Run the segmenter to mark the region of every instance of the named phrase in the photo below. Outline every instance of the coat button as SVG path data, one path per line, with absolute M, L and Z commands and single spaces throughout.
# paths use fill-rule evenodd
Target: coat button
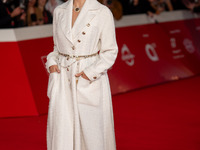
M 84 35 L 87 33 L 83 32 L 81 33 Z
M 88 22 L 87 27 L 90 27 L 90 24 Z
M 78 40 L 79 44 L 81 41 L 82 40 Z
M 72 46 L 72 50 L 75 50 L 75 46 Z
M 97 79 L 97 77 L 93 77 L 93 79 Z

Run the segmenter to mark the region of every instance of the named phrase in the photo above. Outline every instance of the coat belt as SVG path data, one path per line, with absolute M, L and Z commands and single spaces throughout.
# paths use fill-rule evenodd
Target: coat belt
M 81 59 L 83 59 L 91 57 L 98 55 L 98 52 L 90 55 L 82 55 L 78 56 L 74 55 L 70 55 L 62 53 L 59 52 L 59 55 L 61 55 L 67 58 L 67 60 L 71 58 L 72 59 L 74 59 L 75 57 L 76 61 L 77 61 Z

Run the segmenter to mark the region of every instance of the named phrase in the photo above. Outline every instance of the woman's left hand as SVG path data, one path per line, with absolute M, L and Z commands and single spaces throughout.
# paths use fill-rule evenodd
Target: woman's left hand
M 80 76 L 85 79 L 90 81 L 90 80 L 83 71 L 80 73 L 78 73 L 74 76 L 79 77 L 80 77 Z

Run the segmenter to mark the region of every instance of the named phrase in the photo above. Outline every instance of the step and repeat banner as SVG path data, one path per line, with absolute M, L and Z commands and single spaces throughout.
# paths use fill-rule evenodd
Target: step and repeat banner
M 189 20 L 168 22 L 155 24 L 144 25 L 118 28 L 117 31 L 117 38 L 119 49 L 119 53 L 118 58 L 115 65 L 110 72 L 110 79 L 112 87 L 112 91 L 114 94 L 134 89 L 141 88 L 148 86 L 189 77 L 196 75 L 200 73 L 200 19 L 191 19 Z
M 171 18 L 172 12 L 164 13 L 165 20 L 158 18 L 156 22 L 160 23 L 154 23 L 144 15 L 136 16 L 129 16 L 125 17 L 120 21 L 116 23 L 116 32 L 119 49 L 118 57 L 114 66 L 109 71 L 109 75 L 111 86 L 112 94 L 116 94 L 136 89 L 190 77 L 200 74 L 200 19 L 189 12 L 184 17 L 180 15 L 181 11 L 173 13 L 173 18 Z M 1 86 L 0 107 L 0 117 L 21 116 L 32 116 L 47 113 L 48 107 L 48 100 L 46 95 L 47 91 L 48 78 L 48 74 L 45 68 L 46 55 L 53 50 L 52 29 L 52 25 L 45 25 L 47 26 L 23 28 L 20 29 L 0 30 L 0 44 L 2 71 L 0 77 Z M 136 23 L 134 22 L 138 17 L 140 20 Z M 130 18 L 134 21 L 130 22 Z

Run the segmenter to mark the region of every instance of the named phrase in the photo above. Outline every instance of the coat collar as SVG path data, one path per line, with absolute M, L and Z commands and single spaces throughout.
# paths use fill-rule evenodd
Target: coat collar
M 72 14 L 73 4 L 73 0 L 69 0 L 63 4 L 58 7 L 64 10 L 60 13 L 61 22 L 61 26 L 62 30 L 69 41 L 73 44 L 73 40 L 81 31 L 87 24 L 91 22 L 91 21 L 98 13 L 98 11 L 101 5 L 97 0 L 86 0 L 72 28 Z

